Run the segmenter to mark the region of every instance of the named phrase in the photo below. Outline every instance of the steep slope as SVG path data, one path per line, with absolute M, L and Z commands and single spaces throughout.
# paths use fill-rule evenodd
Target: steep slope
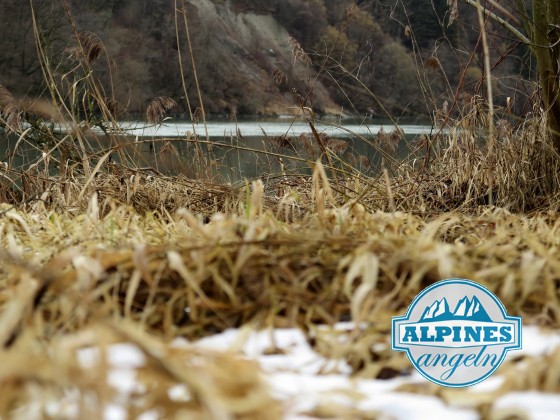
M 205 83 L 203 89 L 206 105 L 210 111 L 245 114 L 288 114 L 297 103 L 293 89 L 301 96 L 306 96 L 312 83 L 313 85 L 310 105 L 323 112 L 336 113 L 338 109 L 330 97 L 329 93 L 320 81 L 311 83 L 317 73 L 309 66 L 293 59 L 291 37 L 285 28 L 278 23 L 270 13 L 252 9 L 241 11 L 229 1 L 219 5 L 209 0 L 192 0 L 193 13 L 190 19 L 196 27 L 196 39 L 197 49 L 205 52 L 195 56 L 198 70 L 203 76 Z
M 125 105 L 133 118 L 143 113 L 149 100 L 160 95 L 171 96 L 181 103 L 180 113 L 188 115 L 179 62 L 180 51 L 188 95 L 193 113 L 198 105 L 197 92 L 182 14 L 178 14 L 179 43 L 176 34 L 175 9 L 186 5 L 193 52 L 206 112 L 225 114 L 287 114 L 306 97 L 306 104 L 319 112 L 337 114 L 344 110 L 384 116 L 386 111 L 393 115 L 430 114 L 445 102 L 454 103 L 455 91 L 464 99 L 455 109 L 467 104 L 472 95 L 483 94 L 481 64 L 477 58 L 478 32 L 473 7 L 460 8 L 460 19 L 450 27 L 441 24 L 433 7 L 423 7 L 412 0 L 405 0 L 397 7 L 377 0 L 183 0 L 68 0 L 73 22 L 78 31 L 92 31 L 103 41 L 107 53 L 94 66 L 107 94 Z M 0 83 L 15 95 L 44 96 L 43 74 L 37 56 L 29 2 L 2 0 L 0 4 Z M 516 113 L 521 111 L 534 88 L 522 78 L 530 76 L 530 66 L 524 66 L 524 48 L 511 48 L 501 37 L 491 37 L 495 104 L 504 106 L 511 102 Z M 72 33 L 62 2 L 55 0 L 33 2 L 50 64 L 61 72 L 69 70 L 67 50 L 73 46 Z M 409 22 L 420 47 L 416 55 L 412 53 L 412 38 L 401 22 Z M 434 6 L 440 15 L 447 13 L 448 6 L 446 0 L 436 0 Z M 473 61 L 457 53 L 446 42 L 473 53 Z M 310 56 L 304 55 L 290 39 L 296 39 Z M 489 31 L 500 30 L 488 22 Z M 294 46 L 299 59 L 293 61 Z M 316 77 L 318 68 L 323 68 L 320 77 Z

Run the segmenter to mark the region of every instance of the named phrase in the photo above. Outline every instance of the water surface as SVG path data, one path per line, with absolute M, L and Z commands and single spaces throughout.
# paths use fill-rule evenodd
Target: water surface
M 276 175 L 280 173 L 299 174 L 310 174 L 310 165 L 321 153 L 307 121 L 290 117 L 276 119 L 231 121 L 227 120 L 210 120 L 207 124 L 168 120 L 158 126 L 136 121 L 120 123 L 121 135 L 110 138 L 99 128 L 95 128 L 87 135 L 90 146 L 93 150 L 102 151 L 118 143 L 126 155 L 131 157 L 134 167 L 153 168 L 159 173 L 167 175 L 182 173 L 188 176 L 199 176 L 201 150 L 212 174 L 218 181 L 237 182 L 249 178 Z M 345 162 L 365 173 L 374 173 L 388 156 L 380 150 L 385 146 L 379 143 L 378 133 L 382 130 L 388 134 L 396 129 L 390 120 L 322 120 L 314 122 L 314 127 L 326 142 L 333 138 L 334 143 L 326 143 L 329 148 L 338 147 L 337 156 Z M 0 145 L 0 160 L 9 162 L 13 168 L 28 168 L 40 158 L 42 152 L 33 142 L 19 141 L 17 136 L 10 135 Z M 414 138 L 422 134 L 431 134 L 432 126 L 409 123 L 399 125 L 400 134 L 388 152 L 392 158 L 399 160 L 410 156 Z M 123 155 L 115 152 L 111 159 L 118 163 Z M 212 147 L 206 144 L 207 135 Z M 65 131 L 60 127 L 61 137 Z M 13 153 L 17 143 L 17 151 Z
M 216 139 L 240 135 L 244 137 L 273 136 L 291 136 L 296 137 L 310 132 L 310 126 L 308 122 L 291 118 L 256 121 L 208 121 L 205 128 L 204 124 L 200 123 L 179 122 L 167 121 L 160 125 L 155 126 L 142 122 L 123 122 L 120 126 L 130 135 L 137 136 L 180 137 L 190 133 L 194 133 Z M 394 125 L 389 121 L 364 120 L 362 123 L 351 120 L 331 121 L 321 120 L 313 123 L 318 132 L 323 133 L 334 138 L 347 138 L 359 136 L 370 137 L 374 136 L 382 129 L 387 132 L 394 130 Z M 423 134 L 429 134 L 432 129 L 430 125 L 414 124 L 403 124 L 398 126 L 406 135 L 413 136 Z

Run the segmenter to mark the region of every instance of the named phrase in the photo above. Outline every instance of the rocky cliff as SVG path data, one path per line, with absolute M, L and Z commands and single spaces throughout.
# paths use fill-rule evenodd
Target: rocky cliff
M 213 81 L 206 84 L 204 91 L 206 105 L 210 111 L 243 114 L 290 114 L 302 98 L 309 96 L 306 104 L 321 112 L 336 113 L 340 110 L 331 98 L 329 92 L 320 80 L 315 80 L 316 74 L 308 57 L 300 51 L 298 57 L 294 50 L 297 46 L 289 33 L 272 15 L 271 7 L 256 7 L 247 2 L 192 0 L 189 20 L 196 29 L 193 38 L 199 52 L 205 50 L 199 57 L 195 56 L 198 71 L 204 80 Z

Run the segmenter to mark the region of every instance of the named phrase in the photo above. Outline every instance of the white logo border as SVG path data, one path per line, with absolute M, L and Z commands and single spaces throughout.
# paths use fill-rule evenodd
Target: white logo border
M 408 307 L 405 315 L 392 317 L 391 332 L 391 347 L 393 351 L 404 351 L 414 368 L 425 378 L 432 382 L 442 386 L 453 388 L 468 387 L 479 383 L 485 380 L 494 373 L 500 367 L 509 351 L 522 349 L 522 316 L 508 316 L 506 309 L 498 297 L 487 288 L 479 283 L 472 280 L 461 278 L 448 278 L 437 282 L 425 288 L 416 296 Z M 497 364 L 481 378 L 466 383 L 456 384 L 440 381 L 428 375 L 418 366 L 411 353 L 409 346 L 400 346 L 396 345 L 396 340 L 398 332 L 398 328 L 396 328 L 396 323 L 400 321 L 405 321 L 409 320 L 412 311 L 420 299 L 432 291 L 442 286 L 454 283 L 468 285 L 479 289 L 493 299 L 500 309 L 503 319 L 514 323 L 518 337 L 518 344 L 504 347 L 501 357 Z

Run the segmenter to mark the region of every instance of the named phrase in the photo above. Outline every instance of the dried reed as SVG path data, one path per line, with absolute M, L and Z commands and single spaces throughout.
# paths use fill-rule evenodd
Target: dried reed
M 75 41 L 79 45 L 76 47 L 71 47 L 66 49 L 66 52 L 70 55 L 85 61 L 89 65 L 93 64 L 105 50 L 105 46 L 97 34 L 87 31 L 77 32 Z
M 0 321 L 6 364 L 0 375 L 5 391 L 0 399 L 0 413 L 12 415 L 31 408 L 31 402 L 64 398 L 64 389 L 75 389 L 109 402 L 115 391 L 108 385 L 109 367 L 98 367 L 95 374 L 77 363 L 75 354 L 78 349 L 125 341 L 138 347 L 148 360 L 138 377 L 145 390 L 137 393 L 126 408 L 132 416 L 154 408 L 170 415 L 213 416 L 218 412 L 253 418 L 278 414 L 278 409 L 250 363 L 227 355 L 174 350 L 164 342 L 180 335 L 194 338 L 249 324 L 255 327 L 304 327 L 318 352 L 347 361 L 355 374 L 385 379 L 408 374 L 410 366 L 402 355 L 372 346 L 386 341 L 390 316 L 401 313 L 419 291 L 438 279 L 455 276 L 477 279 L 500 297 L 510 313 L 524 316 L 524 322 L 560 326 L 560 297 L 556 283 L 560 275 L 557 229 L 560 222 L 556 211 L 547 211 L 528 216 L 462 199 L 448 191 L 470 180 L 471 196 L 484 191 L 484 166 L 472 164 L 486 155 L 468 140 L 468 132 L 451 134 L 449 146 L 432 163 L 429 183 L 408 177 L 390 177 L 386 171 L 379 185 L 357 179 L 329 181 L 320 162 L 316 164 L 313 178 L 282 184 L 282 194 L 274 198 L 264 192 L 270 187 L 259 182 L 239 189 L 203 182 L 118 169 L 92 180 L 80 201 L 76 201 L 85 180 L 74 176 L 72 183 L 52 182 L 44 202 L 25 213 L 6 207 L 0 221 L 4 265 L 0 266 Z M 538 133 L 528 126 L 515 141 L 505 140 L 494 149 L 505 154 L 493 171 L 504 184 L 517 170 L 519 178 L 528 177 L 520 188 L 533 188 L 546 180 L 530 179 L 530 174 L 541 170 L 547 150 Z M 513 389 L 541 389 L 556 393 L 558 359 L 551 357 L 530 359 L 533 369 L 520 379 L 515 364 L 508 366 L 509 377 L 494 397 Z M 348 319 L 370 326 L 367 331 L 347 337 L 343 343 L 337 335 L 321 333 L 318 326 Z M 182 402 L 170 400 L 167 390 L 174 385 L 184 385 L 192 397 Z M 498 190 L 495 196 L 513 206 L 522 204 L 515 190 Z M 468 400 L 481 414 L 489 410 L 488 394 Z M 513 152 L 524 159 L 540 156 L 540 163 L 511 165 Z M 440 396 L 451 404 L 466 397 L 445 391 Z M 317 407 L 312 413 L 347 413 L 339 408 Z M 338 192 L 350 187 L 358 202 L 353 202 Z M 29 189 L 45 187 L 41 180 L 29 177 Z M 365 205 L 371 208 L 396 207 L 390 213 L 366 211 Z M 399 389 L 408 392 L 427 392 L 414 384 Z M 536 201 L 526 193 L 524 206 Z M 31 394 L 31 383 L 41 383 Z
M 14 131 L 18 129 L 21 123 L 21 111 L 19 110 L 17 102 L 13 96 L 7 88 L 0 84 L 0 122 L 2 119 L 5 121 L 5 125 L 10 129 Z
M 298 41 L 294 38 L 290 36 L 289 41 L 291 47 L 292 65 L 294 65 L 298 61 L 306 65 L 311 65 L 311 60 L 305 52 Z
M 148 105 L 146 113 L 146 117 L 148 122 L 154 124 L 160 124 L 165 116 L 166 112 L 178 106 L 175 100 L 169 97 L 165 96 L 161 96 L 153 99 Z

